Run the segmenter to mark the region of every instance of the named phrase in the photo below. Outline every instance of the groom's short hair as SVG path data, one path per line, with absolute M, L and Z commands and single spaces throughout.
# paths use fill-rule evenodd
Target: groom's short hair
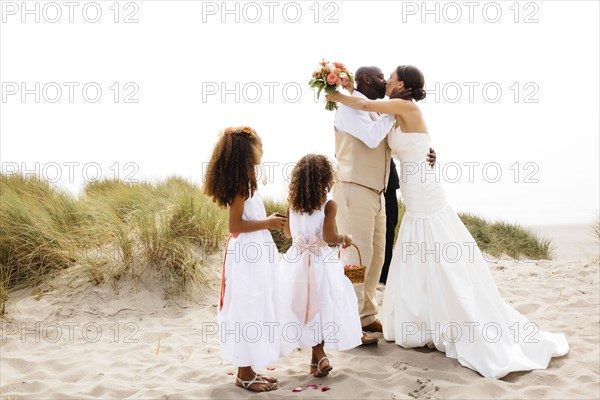
M 358 68 L 355 73 L 355 80 L 357 83 L 363 80 L 364 76 L 373 74 L 375 71 L 379 69 L 378 67 L 374 66 L 365 66 Z

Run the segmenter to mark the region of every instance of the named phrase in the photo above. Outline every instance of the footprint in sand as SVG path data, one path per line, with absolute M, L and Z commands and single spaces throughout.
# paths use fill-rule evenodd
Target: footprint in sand
M 395 362 L 393 366 L 393 368 L 403 371 L 407 369 L 407 364 L 402 362 Z
M 409 397 L 417 399 L 438 399 L 440 395 L 439 393 L 440 387 L 433 384 L 430 378 L 425 377 L 423 378 L 417 378 L 416 380 L 417 388 L 407 393 Z M 393 368 L 401 371 L 405 371 L 410 367 L 424 372 L 428 370 L 428 368 L 421 368 L 406 362 L 396 362 L 393 364 Z
M 417 378 L 416 383 L 420 386 L 407 394 L 407 395 L 416 399 L 438 399 L 440 387 L 433 384 L 429 378 Z

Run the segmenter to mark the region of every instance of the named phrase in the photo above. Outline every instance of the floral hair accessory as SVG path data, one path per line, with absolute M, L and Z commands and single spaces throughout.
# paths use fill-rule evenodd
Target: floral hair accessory
M 257 135 L 255 131 L 251 128 L 246 126 L 241 126 L 239 127 L 230 127 L 225 129 L 224 134 L 225 135 L 243 134 L 247 135 L 250 139 L 256 139 Z

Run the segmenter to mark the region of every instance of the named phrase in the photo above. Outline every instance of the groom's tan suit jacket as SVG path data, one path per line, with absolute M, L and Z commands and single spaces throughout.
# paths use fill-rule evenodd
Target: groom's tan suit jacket
M 357 184 L 373 190 L 379 193 L 384 191 L 388 181 L 390 170 L 391 151 L 385 139 L 375 148 L 369 148 L 364 142 L 349 134 L 338 131 L 334 126 L 335 134 L 335 153 L 338 165 L 338 181 Z M 375 121 L 377 117 L 375 113 L 370 113 L 372 119 Z

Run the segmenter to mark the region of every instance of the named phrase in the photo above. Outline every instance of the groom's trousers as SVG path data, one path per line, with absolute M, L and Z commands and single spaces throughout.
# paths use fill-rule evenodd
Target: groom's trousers
M 362 326 L 369 325 L 377 319 L 378 305 L 375 296 L 385 256 L 386 228 L 385 199 L 382 193 L 378 193 L 374 190 L 360 185 L 346 182 L 337 182 L 333 189 L 332 194 L 337 204 L 337 212 L 336 221 L 339 234 L 352 234 L 352 240 L 360 250 L 363 264 L 366 268 L 364 283 L 354 284 L 354 288 L 358 299 L 358 306 Z M 354 248 L 344 249 L 344 262 L 348 264 L 359 265 L 359 257 Z

